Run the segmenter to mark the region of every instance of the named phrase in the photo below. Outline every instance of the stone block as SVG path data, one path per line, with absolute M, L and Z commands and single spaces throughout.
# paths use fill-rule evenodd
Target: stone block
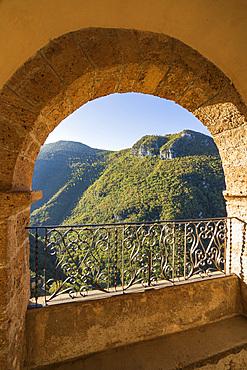
M 18 155 L 18 153 L 9 152 L 9 151 L 2 149 L 0 149 L 0 189 L 3 190 L 7 190 L 12 188 L 13 178 L 13 174 Z
M 199 77 L 196 79 L 195 84 L 203 90 L 210 100 L 220 93 L 225 85 L 230 83 L 229 79 L 225 76 L 225 74 L 218 69 L 214 64 L 209 61 L 205 61 L 202 65 L 201 68 L 201 72 L 199 73 Z
M 133 91 L 139 92 L 147 94 L 153 94 L 159 84 L 163 79 L 167 71 L 167 70 L 166 66 L 164 69 L 159 66 L 154 64 L 150 65 L 142 64 L 141 69 L 136 77 L 136 79 L 132 88 Z
M 247 194 L 247 181 L 246 183 L 247 170 L 246 166 L 236 166 L 233 164 L 225 164 L 223 161 L 223 166 L 225 175 L 226 187 L 228 192 L 235 194 L 240 194 L 242 191 L 242 194 Z
M 123 63 L 126 64 L 130 63 L 133 64 L 139 64 L 141 60 L 140 53 L 140 46 L 138 40 L 138 32 L 134 30 L 130 30 L 118 29 L 114 32 L 116 32 L 116 36 L 119 42 L 121 51 L 123 56 Z
M 22 155 L 27 158 L 31 160 L 29 161 L 34 161 L 36 160 L 39 153 L 40 152 L 41 144 L 36 141 L 32 140 L 29 139 L 28 144 L 26 147 L 25 146 L 21 152 Z
M 172 67 L 167 73 L 161 81 L 156 90 L 154 93 L 154 95 L 171 100 L 175 101 L 176 102 L 190 85 L 192 82 L 192 75 L 187 75 L 185 74 L 183 69 L 175 67 Z
M 16 216 L 17 213 L 28 208 L 33 202 L 42 198 L 42 191 L 19 191 L 21 192 L 13 191 L 4 191 L 0 192 L 0 218 L 5 221 L 8 222 L 8 218 L 12 215 Z
M 139 47 L 141 59 L 141 63 L 146 62 L 161 66 L 164 70 L 168 70 L 168 68 L 172 65 L 173 57 L 173 40 L 171 37 L 161 34 L 157 34 L 157 36 L 153 38 L 153 34 L 149 32 L 137 32 L 139 43 Z
M 0 222 L 0 268 L 3 267 L 5 267 L 8 262 L 9 256 L 9 254 L 8 247 L 10 243 L 8 230 L 8 226 L 7 222 Z
M 0 298 L 0 305 L 5 304 L 7 303 L 11 295 L 10 287 L 11 283 L 11 282 L 9 279 L 9 265 L 4 266 L 6 267 L 1 267 L 0 270 L 0 289 L 1 293 Z
M 247 107 L 245 103 L 244 103 L 242 99 L 232 82 L 228 79 L 227 78 L 227 82 L 223 85 L 221 90 L 219 94 L 214 98 L 215 103 L 220 103 L 231 102 L 237 109 L 241 114 L 243 114 L 246 119 L 247 119 Z
M 70 103 L 71 111 L 72 112 L 87 102 L 92 99 L 94 82 L 94 78 L 96 74 L 96 72 L 92 72 L 85 75 L 73 82 L 68 88 L 67 92 L 69 103 Z
M 15 235 L 17 243 L 17 250 L 21 248 L 23 248 L 23 243 L 27 240 L 28 240 L 29 231 L 24 228 L 29 227 L 30 209 L 29 205 L 27 205 L 27 208 L 21 211 L 14 215 L 8 220 L 9 234 Z M 16 255 L 12 252 L 12 256 Z
M 81 49 L 75 40 L 74 33 L 70 33 L 62 36 L 52 41 L 43 49 L 42 48 L 42 53 L 56 72 L 66 85 L 70 85 L 73 81 L 85 74 L 94 69 L 93 67 L 83 53 Z
M 81 46 L 83 51 L 93 65 L 97 68 L 107 68 L 116 65 L 122 65 L 123 61 L 122 55 L 120 51 L 119 44 L 117 38 L 113 29 L 85 29 L 76 33 L 76 38 Z
M 49 128 L 50 133 L 63 119 L 64 119 L 70 114 L 72 113 L 71 105 L 69 101 L 68 94 L 67 92 L 66 95 L 60 98 L 62 99 L 58 102 L 59 103 L 54 104 L 52 110 L 51 109 L 48 113 L 43 112 L 46 124 Z M 46 133 L 44 137 L 44 134 L 42 140 L 44 142 L 49 133 Z
M 24 283 L 26 275 L 29 275 L 29 267 L 27 264 L 26 256 L 26 252 L 25 248 L 20 248 L 16 256 L 12 259 L 8 265 L 6 273 L 7 273 L 8 285 L 9 292 L 10 296 L 14 298 L 14 295 L 16 295 L 15 300 L 13 303 L 14 307 L 17 307 L 18 312 L 21 312 L 16 316 L 22 315 L 20 308 L 23 303 L 27 308 L 27 299 L 22 302 L 23 296 L 27 296 L 28 291 L 26 291 L 22 288 L 27 288 Z M 18 303 L 17 301 L 20 294 L 21 297 Z M 10 305 L 10 300 L 9 303 Z
M 45 141 L 51 130 L 50 126 L 49 128 L 43 116 L 39 116 L 34 123 L 31 131 L 30 132 L 30 136 L 36 140 L 36 141 L 42 145 Z
M 246 124 L 245 118 L 238 110 L 234 104 L 228 102 L 222 103 L 213 104 L 213 99 L 208 102 L 202 107 L 200 109 L 207 117 L 208 115 L 209 122 L 207 126 L 210 131 L 214 136 L 220 133 L 240 126 Z M 197 111 L 193 113 L 198 117 L 198 113 Z M 200 116 L 200 111 L 199 114 Z
M 177 103 L 178 103 L 183 107 L 192 112 L 208 100 L 208 97 L 204 91 L 196 86 L 193 81 L 191 86 L 188 87 L 182 95 L 178 98 Z
M 210 129 L 212 122 L 210 115 L 209 117 L 208 115 L 204 109 L 204 107 L 200 107 L 193 111 L 194 116 L 200 120 L 209 130 L 210 132 Z
M 24 248 L 24 242 L 28 242 L 28 231 L 22 228 L 28 225 L 29 221 L 29 216 L 23 223 L 21 226 L 20 220 L 16 221 L 16 216 L 12 216 L 4 221 L 0 222 L 0 267 L 6 267 L 17 254 L 22 247 L 25 251 L 28 257 L 29 253 L 29 249 Z
M 230 148 L 235 148 L 236 152 L 238 150 L 237 149 L 242 147 L 245 145 L 245 141 L 247 136 L 247 122 L 239 127 L 235 128 L 231 130 L 225 131 L 214 136 L 214 140 L 218 148 L 222 148 L 223 150 L 227 150 Z
M 0 94 L 0 117 L 6 121 L 12 123 L 17 126 L 21 126 L 24 130 L 28 130 L 35 120 L 38 114 L 37 110 L 33 106 L 29 104 L 16 94 L 9 89 L 9 88 L 5 86 L 1 89 Z M 40 86 L 36 86 L 37 90 Z
M 247 148 L 243 145 L 243 146 L 238 148 L 238 150 L 237 152 L 235 148 L 229 148 L 226 150 L 221 150 L 221 158 L 224 164 L 229 166 L 230 173 L 229 174 L 231 173 L 231 169 L 230 171 L 231 166 L 238 167 L 242 167 L 245 169 L 247 166 L 247 157 L 246 159 L 247 153 Z M 247 174 L 247 171 L 245 170 L 244 169 L 244 173 Z
M 16 127 L 9 123 L 5 121 L 0 119 L 0 144 L 1 148 L 6 149 L 12 152 L 18 152 L 22 146 L 24 138 L 26 137 L 25 132 L 23 133 L 18 126 Z
M 16 161 L 16 163 L 13 176 L 13 188 L 16 189 L 20 190 L 29 191 L 31 188 L 32 178 L 34 167 L 35 161 L 31 162 L 30 160 L 25 157 L 21 155 L 19 155 Z
M 131 92 L 133 89 L 133 87 L 138 76 L 141 70 L 141 68 L 139 64 L 129 64 L 125 66 L 124 66 L 121 72 L 121 75 L 117 90 L 117 92 L 122 93 Z
M 113 67 L 106 70 L 102 70 L 97 72 L 94 79 L 93 91 L 92 95 L 92 99 L 94 99 L 111 94 L 115 92 L 116 92 L 120 77 L 120 71 L 118 67 Z
M 40 54 L 36 52 L 36 54 L 26 61 L 13 75 L 8 81 L 8 85 L 11 89 L 15 91 L 30 78 L 32 74 L 37 72 L 44 64 L 44 60 Z
M 176 39 L 173 39 L 173 66 L 180 68 L 185 72 L 183 73 L 191 76 L 192 74 L 194 77 L 199 77 L 202 73 L 204 69 L 206 60 L 200 53 Z
M 48 64 L 44 64 L 41 68 L 35 71 L 26 82 L 26 83 L 20 86 L 17 91 L 20 96 L 34 106 L 39 110 L 43 108 L 55 98 L 64 88 L 60 79 L 59 78 Z

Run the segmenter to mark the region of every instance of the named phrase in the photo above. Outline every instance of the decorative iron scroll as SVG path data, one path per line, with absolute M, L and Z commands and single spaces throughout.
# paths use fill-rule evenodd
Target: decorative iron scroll
M 36 249 L 38 248 L 38 231 L 43 231 L 39 234 L 44 236 L 44 281 L 43 288 L 46 304 L 63 293 L 72 298 L 90 295 L 93 291 L 105 293 L 124 292 L 134 286 L 144 288 L 150 287 L 160 284 L 175 284 L 183 280 L 187 280 L 193 277 L 208 277 L 217 272 L 225 275 L 225 257 L 227 241 L 227 219 L 173 221 L 120 224 L 91 225 L 44 227 L 33 227 L 36 237 Z M 38 279 L 38 269 L 36 264 L 36 289 Z M 35 293 L 37 303 L 38 289 Z M 36 250 L 36 258 L 38 258 L 38 251 Z
M 200 274 L 202 276 L 210 276 L 212 272 L 219 271 L 224 272 L 225 258 L 225 252 L 227 233 L 227 227 L 226 220 L 215 220 L 203 221 L 196 223 L 191 222 L 184 225 L 187 227 L 186 238 L 186 243 L 189 249 L 189 262 L 186 264 L 191 268 L 186 277 L 187 279 L 196 274 Z

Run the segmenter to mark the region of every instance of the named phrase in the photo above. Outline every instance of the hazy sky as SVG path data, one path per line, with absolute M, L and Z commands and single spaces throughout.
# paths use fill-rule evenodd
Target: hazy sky
M 162 135 L 179 132 L 186 128 L 201 132 L 210 135 L 205 126 L 190 113 L 183 108 L 171 101 L 148 95 L 133 93 L 125 94 L 114 94 L 91 101 L 84 105 L 60 123 L 56 129 L 47 138 L 46 143 L 56 142 L 62 140 L 78 141 L 95 148 L 113 150 L 117 150 L 129 148 L 144 135 Z

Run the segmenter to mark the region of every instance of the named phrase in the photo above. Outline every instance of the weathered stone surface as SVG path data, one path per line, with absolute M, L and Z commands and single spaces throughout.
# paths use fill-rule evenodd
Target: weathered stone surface
M 18 88 L 17 93 L 23 98 L 38 109 L 45 107 L 47 103 L 51 102 L 61 90 L 65 89 L 60 79 L 55 73 L 50 66 L 44 63 L 42 67 L 34 72 L 26 82 L 26 83 L 22 85 Z
M 94 69 L 92 65 L 89 61 L 85 56 L 82 51 L 75 39 L 74 33 L 70 33 L 50 42 L 42 51 L 42 53 L 53 68 L 62 80 L 66 85 L 70 85 L 73 81 L 80 77 L 84 74 Z
M 141 70 L 141 69 L 140 65 L 136 63 L 137 64 L 127 64 L 129 65 L 123 67 L 120 73 L 120 77 L 117 89 L 117 92 L 122 93 L 129 92 L 133 91 L 133 87 L 138 76 Z
M 71 106 L 68 100 L 67 95 L 63 100 L 61 97 L 61 101 L 58 103 L 53 105 L 53 107 L 48 111 L 50 112 L 45 112 L 43 113 L 46 124 L 49 129 L 49 132 L 44 135 L 43 134 L 42 142 L 43 144 L 46 139 L 48 135 L 53 129 L 57 127 L 57 125 L 71 113 Z
M 182 369 L 230 369 L 241 370 L 247 368 L 247 342 L 246 338 L 247 324 L 247 319 L 241 316 L 237 316 L 230 318 L 221 320 L 211 324 L 201 326 L 184 331 L 116 348 L 110 349 L 70 361 L 66 362 L 61 362 L 40 368 L 40 370 L 77 370 L 81 369 L 86 370 L 96 370 L 100 368 L 102 370 L 133 370 L 140 369 L 144 370 L 157 369 L 163 369 L 167 370 Z
M 41 199 L 42 195 L 42 191 L 29 191 L 25 192 L 11 191 L 7 191 L 5 192 L 0 192 L 0 211 L 1 219 L 3 219 L 7 218 L 11 215 L 15 214 L 16 215 L 22 210 L 24 210 L 34 202 L 37 200 Z
M 6 86 L 1 89 L 0 94 L 0 117 L 6 121 L 22 127 L 22 129 L 27 130 L 32 126 L 38 114 L 36 109 L 32 106 L 26 102 L 13 92 Z M 37 89 L 40 86 L 36 86 Z
M 208 97 L 204 90 L 200 89 L 200 88 L 195 86 L 197 85 L 193 82 L 184 92 L 178 99 L 179 104 L 184 107 L 188 110 L 192 112 L 200 106 L 204 104 L 208 99 Z
M 33 73 L 38 72 L 43 65 L 44 61 L 42 57 L 39 53 L 36 53 L 33 57 L 28 59 L 24 64 L 24 65 L 20 67 L 8 81 L 8 85 L 12 90 L 16 91 L 21 85 L 25 84 L 28 79 L 29 81 L 29 79 Z
M 36 120 L 34 124 L 30 133 L 31 138 L 37 142 L 39 144 L 43 144 L 49 134 L 54 127 L 54 125 L 51 129 L 51 127 L 47 125 L 47 123 L 45 119 L 41 114 Z M 24 147 L 23 153 L 25 153 L 25 149 L 28 145 L 27 143 Z M 33 158 L 32 157 L 32 156 L 27 155 L 27 157 Z
M 168 66 L 166 69 L 166 66 L 161 68 L 158 66 L 154 64 L 152 65 L 148 65 L 148 66 L 144 64 L 139 72 L 136 77 L 136 79 L 132 87 L 132 90 L 137 92 L 141 91 L 144 93 L 149 94 L 153 94 L 156 90 L 159 83 L 161 82 L 168 69 Z
M 33 172 L 36 158 L 29 158 L 22 156 L 24 155 L 19 155 L 17 159 L 13 175 L 13 181 L 12 185 L 14 189 L 20 190 L 27 191 L 31 189 L 32 177 Z
M 173 42 L 172 46 L 173 52 L 172 56 L 173 54 L 172 62 L 173 66 L 178 67 L 184 70 L 184 74 L 192 76 L 195 78 L 202 75 L 204 69 L 208 62 L 206 59 L 195 50 L 186 45 L 178 40 L 172 38 Z
M 136 34 L 138 37 L 140 54 L 142 63 L 150 63 L 158 65 L 164 70 L 168 70 L 171 65 L 173 61 L 174 56 L 173 51 L 173 39 L 165 35 L 159 35 L 155 38 L 148 32 L 140 32 Z
M 201 325 L 214 322 L 225 317 L 229 317 L 242 311 L 239 292 L 238 278 L 233 276 L 219 279 L 208 280 L 176 286 L 117 296 L 100 300 L 80 302 L 76 302 L 50 306 L 44 308 L 28 310 L 27 315 L 27 360 L 30 367 L 38 366 L 74 358 L 95 352 L 141 341 L 177 332 Z
M 92 99 L 94 99 L 116 92 L 119 81 L 119 74 L 120 70 L 119 67 L 113 67 L 106 71 L 100 71 L 95 74 L 94 78 L 94 82 L 92 95 Z
M 180 66 L 175 66 L 170 68 L 167 73 L 157 87 L 156 92 L 155 90 L 154 95 L 177 102 L 178 100 L 185 91 L 190 85 L 192 82 L 192 76 L 190 75 L 185 74 L 183 70 Z
M 3 120 L 0 120 L 0 146 L 2 149 L 6 149 L 9 151 L 18 153 L 21 149 L 22 147 L 22 143 L 26 136 L 25 135 L 18 127 L 16 127 L 9 123 Z
M 70 103 L 71 111 L 72 112 L 87 102 L 92 99 L 94 80 L 96 73 L 97 72 L 91 72 L 93 73 L 88 73 L 84 75 L 75 81 L 70 86 L 67 91 L 69 103 Z M 61 114 L 64 114 L 64 110 L 62 110 Z M 55 122 L 53 121 L 51 120 L 51 122 Z
M 112 66 L 122 64 L 123 60 L 119 48 L 119 44 L 115 34 L 114 30 L 110 29 L 84 29 L 86 30 L 78 31 L 75 35 L 85 54 L 89 59 L 92 64 L 97 68 L 112 67 Z
M 139 45 L 137 32 L 133 30 L 126 30 L 118 29 L 114 32 L 116 32 L 116 36 L 118 41 L 120 45 L 120 51 L 122 54 L 123 58 L 123 62 L 125 65 L 130 63 L 131 64 L 139 64 L 140 62 L 140 47 Z
M 15 165 L 18 155 L 18 153 L 13 153 L 6 150 L 0 149 L 0 189 L 3 190 L 9 190 L 12 188 L 13 176 L 14 169 Z
M 241 194 L 239 188 L 236 188 L 232 193 L 224 192 L 224 196 L 226 200 L 227 213 L 229 217 L 232 217 L 231 224 L 231 238 L 230 235 L 230 226 L 229 224 L 228 239 L 228 244 L 227 251 L 228 255 L 227 262 L 228 260 L 228 265 L 231 264 L 231 271 L 239 276 L 243 279 L 243 283 L 247 281 L 247 227 L 245 223 L 247 222 L 247 188 L 245 194 Z M 247 309 L 246 302 L 247 293 L 246 288 L 242 290 L 243 294 L 243 299 L 244 301 L 243 306 L 246 312 Z M 230 256 L 231 250 L 232 252 Z
M 207 94 L 210 99 L 213 99 L 216 95 L 217 97 L 219 93 L 223 91 L 225 85 L 230 84 L 230 82 L 224 74 L 214 65 L 210 61 L 206 61 L 206 63 L 202 63 L 201 66 L 201 70 L 199 73 L 199 77 L 195 80 L 195 84 L 199 87 Z

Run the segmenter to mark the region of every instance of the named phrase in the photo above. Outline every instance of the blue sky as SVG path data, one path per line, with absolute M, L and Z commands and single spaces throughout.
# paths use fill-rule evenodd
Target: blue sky
M 113 150 L 117 150 L 129 148 L 144 135 L 162 135 L 180 132 L 184 129 L 190 129 L 210 135 L 206 127 L 189 112 L 180 106 L 171 101 L 149 95 L 134 93 L 127 93 L 125 94 L 114 94 L 91 101 L 84 105 L 60 123 L 56 129 L 47 138 L 46 143 L 56 142 L 62 140 L 78 141 L 95 148 Z

